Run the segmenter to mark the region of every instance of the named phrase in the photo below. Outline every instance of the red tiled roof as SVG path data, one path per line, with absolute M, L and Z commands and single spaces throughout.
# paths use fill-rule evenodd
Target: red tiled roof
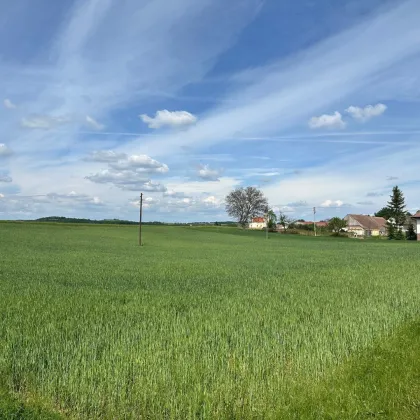
M 416 218 L 420 218 L 420 209 L 419 212 L 418 210 L 416 214 L 411 217 Z
M 256 217 L 252 219 L 252 222 L 255 223 L 264 223 L 265 221 L 266 220 L 262 217 Z

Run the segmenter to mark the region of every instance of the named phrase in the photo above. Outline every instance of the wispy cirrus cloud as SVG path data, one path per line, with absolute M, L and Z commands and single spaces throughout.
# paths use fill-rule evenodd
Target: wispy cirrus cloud
M 4 143 L 0 143 L 0 158 L 5 157 L 11 156 L 13 153 L 11 149 L 5 144 Z
M 2 174 L 0 174 L 0 182 L 8 183 L 12 182 L 12 178 L 10 176 Z
M 12 110 L 12 109 L 16 109 L 17 108 L 17 104 L 16 106 L 10 99 L 4 99 L 3 103 L 5 107 L 6 108 Z
M 85 119 L 87 125 L 94 130 L 101 131 L 105 129 L 105 125 L 102 124 L 97 121 L 92 117 L 88 115 L 87 115 Z
M 300 54 L 281 60 L 274 64 L 248 71 L 246 81 L 240 84 L 237 90 L 233 89 L 228 93 L 228 98 L 233 101 L 232 105 L 225 103 L 202 117 L 198 123 L 183 134 L 183 145 L 190 145 L 196 148 L 204 144 L 208 145 L 223 142 L 227 138 L 233 141 L 245 136 L 264 135 L 285 131 L 338 102 L 370 85 L 373 78 L 379 78 L 383 71 L 420 53 L 420 45 L 417 41 L 420 36 L 420 30 L 415 17 L 420 10 L 420 6 L 415 0 L 408 0 L 388 10 L 384 10 L 347 30 L 322 41 Z M 158 155 L 172 153 L 179 148 L 177 135 L 167 134 L 138 146 Z M 393 34 L 385 44 L 383 41 L 383 34 L 391 30 Z M 343 127 L 342 117 L 334 115 L 337 126 Z
M 28 129 L 34 129 L 49 130 L 58 127 L 62 125 L 68 124 L 72 121 L 69 117 L 65 116 L 60 116 L 38 115 L 31 116 L 22 118 L 21 122 L 21 126 Z

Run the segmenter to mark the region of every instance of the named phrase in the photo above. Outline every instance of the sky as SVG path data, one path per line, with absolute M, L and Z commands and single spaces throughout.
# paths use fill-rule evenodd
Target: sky
M 291 217 L 311 220 L 313 206 L 318 220 L 350 213 L 372 214 L 385 205 L 395 184 L 404 192 L 408 211 L 420 210 L 420 24 L 420 3 L 416 0 L 301 0 L 199 0 L 69 0 L 65 2 L 18 0 L 0 0 L 0 219 L 31 219 L 48 216 L 85 217 L 95 219 L 138 219 L 139 194 L 144 193 L 144 220 L 175 222 L 228 220 L 223 199 L 234 188 L 252 186 L 262 189 L 274 211 L 284 211 Z

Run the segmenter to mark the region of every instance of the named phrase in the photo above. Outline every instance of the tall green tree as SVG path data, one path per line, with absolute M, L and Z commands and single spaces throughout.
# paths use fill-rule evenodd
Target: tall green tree
M 407 215 L 405 208 L 405 199 L 403 194 L 399 187 L 395 186 L 392 191 L 392 193 L 390 197 L 390 201 L 388 201 L 387 206 L 389 210 L 390 214 L 389 218 L 393 218 L 396 226 L 399 230 L 399 228 L 404 225 Z
M 388 220 L 387 225 L 387 230 L 388 234 L 387 235 L 389 240 L 395 240 L 396 230 L 393 219 L 390 220 Z

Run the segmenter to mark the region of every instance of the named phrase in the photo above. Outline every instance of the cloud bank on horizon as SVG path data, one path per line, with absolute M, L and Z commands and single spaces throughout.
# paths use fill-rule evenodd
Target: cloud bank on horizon
M 3 96 L 0 120 L 3 136 L 0 142 L 0 219 L 33 218 L 56 214 L 78 217 L 136 219 L 139 192 L 145 193 L 145 219 L 167 221 L 216 220 L 227 219 L 222 200 L 235 187 L 250 185 L 261 187 L 273 207 L 294 213 L 297 218 L 309 216 L 313 206 L 319 206 L 320 219 L 349 212 L 372 213 L 383 206 L 395 182 L 404 190 L 409 209 L 420 209 L 418 163 L 420 152 L 418 114 L 420 110 L 420 28 L 418 21 L 420 5 L 416 0 L 378 1 L 346 0 L 333 5 L 323 0 L 315 4 L 287 1 L 233 0 L 227 4 L 221 0 L 125 1 L 123 5 L 115 0 L 73 0 L 54 4 L 43 0 L 21 9 L 6 1 L 4 7 L 5 24 L 0 28 L 0 83 Z M 52 25 L 43 25 L 46 16 Z

